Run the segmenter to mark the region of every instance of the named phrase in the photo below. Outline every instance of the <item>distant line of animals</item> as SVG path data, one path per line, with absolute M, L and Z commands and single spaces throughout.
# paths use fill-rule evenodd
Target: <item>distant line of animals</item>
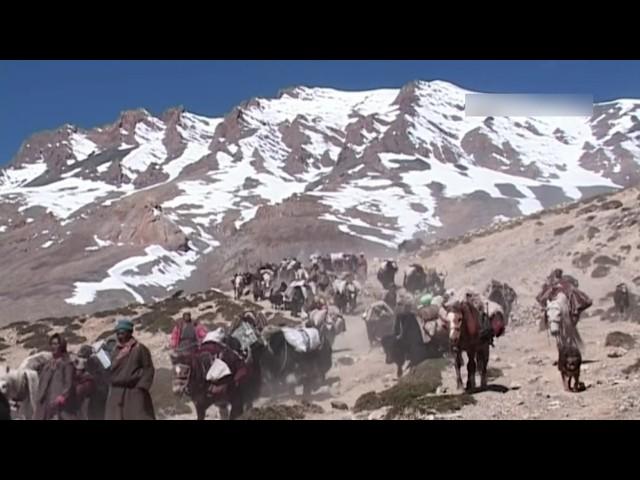
M 267 263 L 262 265 L 254 271 L 234 274 L 231 283 L 236 301 L 252 293 L 254 301 L 269 300 L 273 308 L 287 310 L 297 317 L 304 311 L 308 313 L 314 304 L 316 298 L 333 301 L 342 313 L 350 313 L 355 309 L 362 286 L 367 277 L 367 261 L 364 254 L 357 255 L 348 253 L 333 253 L 325 255 L 312 255 L 306 268 L 297 258 L 284 258 L 279 264 Z
M 310 257 L 310 264 L 305 267 L 297 258 L 285 258 L 278 264 L 270 263 L 264 264 L 252 272 L 236 273 L 231 280 L 235 300 L 238 300 L 252 293 L 254 301 L 269 300 L 273 308 L 291 311 L 295 317 L 307 307 L 313 304 L 314 296 L 332 300 L 342 313 L 350 313 L 355 309 L 357 298 L 368 275 L 368 264 L 364 255 L 334 253 L 323 255 L 314 255 Z M 414 263 L 404 274 L 402 286 L 407 292 L 414 294 L 425 291 L 440 295 L 444 293 L 444 285 L 447 274 L 433 269 L 425 269 L 420 265 Z M 377 278 L 385 291 L 396 289 L 395 278 L 398 268 L 395 260 L 386 260 L 377 273 Z M 394 306 L 395 302 L 389 301 L 390 305 Z

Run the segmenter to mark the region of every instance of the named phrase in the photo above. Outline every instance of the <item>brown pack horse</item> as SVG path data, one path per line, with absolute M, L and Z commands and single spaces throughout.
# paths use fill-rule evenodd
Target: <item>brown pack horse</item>
M 454 306 L 449 312 L 447 316 L 450 328 L 450 344 L 452 351 L 455 355 L 455 367 L 457 388 L 462 390 L 463 386 L 461 371 L 463 364 L 462 351 L 466 352 L 468 360 L 467 365 L 467 374 L 466 390 L 474 390 L 476 386 L 476 371 L 480 370 L 481 388 L 486 388 L 488 379 L 487 374 L 490 352 L 490 345 L 494 336 L 501 336 L 504 331 L 504 318 L 500 311 L 494 311 L 488 319 L 487 325 L 490 329 L 484 328 L 482 319 L 485 314 L 482 308 L 478 308 L 469 301 L 464 301 Z
M 252 406 L 254 400 L 258 398 L 261 380 L 259 368 L 255 359 L 246 362 L 232 349 L 220 343 L 211 342 L 203 344 L 194 354 L 172 359 L 174 370 L 173 381 L 173 392 L 177 395 L 187 395 L 195 405 L 197 420 L 204 420 L 208 408 L 213 405 L 218 407 L 222 419 L 236 419 L 245 411 Z M 206 373 L 214 358 L 219 358 L 229 365 L 233 374 L 213 384 L 205 380 Z

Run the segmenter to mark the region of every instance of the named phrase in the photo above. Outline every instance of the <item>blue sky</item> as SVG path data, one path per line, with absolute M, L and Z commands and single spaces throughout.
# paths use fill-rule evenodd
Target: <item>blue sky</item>
M 22 141 L 35 132 L 70 123 L 86 129 L 114 121 L 122 110 L 144 107 L 156 115 L 172 106 L 183 105 L 190 111 L 208 116 L 221 116 L 242 101 L 257 96 L 275 96 L 278 90 L 295 85 L 322 86 L 351 90 L 401 86 L 412 80 L 446 80 L 472 90 L 501 93 L 571 93 L 592 94 L 597 102 L 619 98 L 640 98 L 640 61 L 304 61 L 0 61 L 0 164 L 7 162 L 15 155 Z

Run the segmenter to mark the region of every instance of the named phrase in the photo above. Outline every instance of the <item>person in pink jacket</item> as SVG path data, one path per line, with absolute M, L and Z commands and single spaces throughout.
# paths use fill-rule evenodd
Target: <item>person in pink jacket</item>
M 187 355 L 193 353 L 200 345 L 208 332 L 207 328 L 198 322 L 192 322 L 191 313 L 187 312 L 183 314 L 182 319 L 177 322 L 171 333 L 170 344 L 170 348 L 178 355 Z

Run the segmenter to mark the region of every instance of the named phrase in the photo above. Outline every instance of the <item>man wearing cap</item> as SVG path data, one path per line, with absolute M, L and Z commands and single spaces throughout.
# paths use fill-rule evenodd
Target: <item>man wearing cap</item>
M 423 295 L 420 299 L 419 303 L 418 308 L 429 306 L 431 305 L 433 299 L 432 295 L 427 293 Z
M 153 404 L 149 391 L 152 385 L 155 371 L 150 351 L 133 337 L 134 326 L 131 320 L 119 320 L 116 326 L 117 344 L 111 356 L 110 381 L 110 387 L 106 405 L 105 420 L 154 420 L 155 416 Z

